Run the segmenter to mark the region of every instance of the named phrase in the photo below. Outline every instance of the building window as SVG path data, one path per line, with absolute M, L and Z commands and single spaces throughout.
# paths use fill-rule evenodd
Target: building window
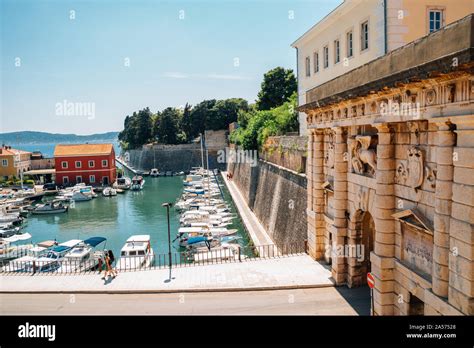
M 2 165 L 3 167 L 7 167 L 8 165 L 8 159 L 2 159 Z
M 323 49 L 323 58 L 324 62 L 323 64 L 324 68 L 328 68 L 329 64 L 329 47 L 327 46 L 326 45 Z
M 63 179 L 63 184 L 68 184 L 69 182 L 69 177 L 68 176 L 64 176 Z
M 335 64 L 339 63 L 340 61 L 340 42 L 339 40 L 335 40 L 334 43 L 334 60 Z
M 104 185 L 109 185 L 109 178 L 108 176 L 104 176 L 102 179 L 103 186 Z
M 305 59 L 305 69 L 306 77 L 309 77 L 310 75 L 310 59 L 311 58 L 307 57 Z
M 347 47 L 346 49 L 347 57 L 349 58 L 353 56 L 353 33 L 354 32 L 350 31 L 346 34 Z
M 108 160 L 102 160 L 102 167 L 108 167 Z
M 89 178 L 89 182 L 91 183 L 95 183 L 95 175 L 90 175 Z
M 429 33 L 439 30 L 443 25 L 443 11 L 441 10 L 430 10 L 429 13 Z
M 368 21 L 365 21 L 365 22 L 361 24 L 361 51 L 363 51 L 369 48 L 369 25 Z
M 89 168 L 94 168 L 95 166 L 95 161 L 91 160 L 88 161 Z
M 75 161 L 75 168 L 81 168 L 82 166 L 82 165 L 81 161 Z
M 315 73 L 319 72 L 319 53 L 317 52 L 314 53 L 314 58 L 313 62 L 314 66 L 314 71 Z
M 62 161 L 61 163 L 61 167 L 64 168 L 68 168 L 68 163 L 66 161 Z
M 82 183 L 82 176 L 76 176 L 76 183 Z

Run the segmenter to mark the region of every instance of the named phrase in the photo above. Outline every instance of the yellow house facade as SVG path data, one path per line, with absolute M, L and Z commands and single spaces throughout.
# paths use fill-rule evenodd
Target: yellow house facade
M 19 178 L 21 174 L 31 169 L 31 152 L 11 148 L 10 146 L 2 146 L 0 149 L 0 178 L 5 179 L 9 179 L 13 177 Z
M 474 1 L 466 0 L 345 0 L 335 9 L 295 41 L 292 45 L 297 51 L 298 103 L 303 106 L 306 102 L 306 92 L 350 71 L 370 62 L 388 53 L 466 16 L 474 12 Z M 300 112 L 300 135 L 307 135 L 306 115 Z

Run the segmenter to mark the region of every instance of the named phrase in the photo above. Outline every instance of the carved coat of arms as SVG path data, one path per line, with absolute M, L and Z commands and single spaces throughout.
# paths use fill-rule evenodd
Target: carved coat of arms
M 406 185 L 407 185 L 415 189 L 419 188 L 423 184 L 424 166 L 423 154 L 421 150 L 415 147 L 413 147 L 408 150 L 408 164 L 407 162 L 408 170 L 408 175 L 406 179 Z

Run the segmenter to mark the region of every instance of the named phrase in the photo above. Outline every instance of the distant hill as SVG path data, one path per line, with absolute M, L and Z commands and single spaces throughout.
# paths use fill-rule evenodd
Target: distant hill
M 44 144 L 71 143 L 98 142 L 107 141 L 109 142 L 116 141 L 119 132 L 110 132 L 98 134 L 86 135 L 48 133 L 46 132 L 22 131 L 20 132 L 0 133 L 0 144 Z

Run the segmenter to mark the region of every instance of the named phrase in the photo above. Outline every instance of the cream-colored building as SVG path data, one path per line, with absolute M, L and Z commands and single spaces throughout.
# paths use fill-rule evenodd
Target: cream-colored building
M 351 287 L 365 285 L 367 272 L 371 272 L 375 280 L 373 293 L 374 313 L 380 315 L 474 315 L 474 32 L 474 14 L 471 14 L 432 33 L 307 91 L 305 97 L 306 103 L 299 106 L 299 111 L 306 113 L 308 125 L 307 192 L 308 249 L 310 255 L 331 265 L 333 278 L 337 284 Z
M 299 105 L 305 105 L 307 91 L 382 56 L 391 51 L 441 28 L 448 24 L 461 18 L 474 11 L 474 1 L 468 0 L 346 0 L 293 43 L 292 46 L 297 49 L 297 67 Z M 300 112 L 300 135 L 307 135 L 306 116 Z

